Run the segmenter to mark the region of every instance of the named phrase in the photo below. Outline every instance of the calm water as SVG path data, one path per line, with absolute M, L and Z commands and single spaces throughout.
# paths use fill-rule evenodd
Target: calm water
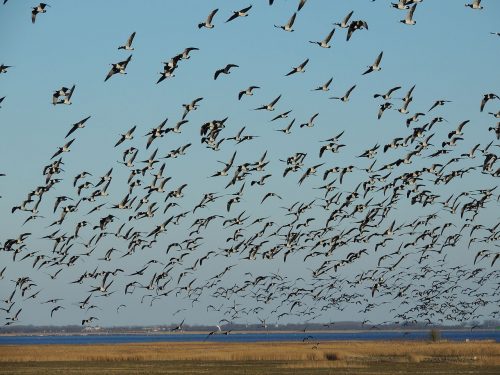
M 184 342 L 203 341 L 207 338 L 207 334 L 184 334 L 121 334 L 97 335 L 93 334 L 85 335 L 70 335 L 64 336 L 58 335 L 36 336 L 0 336 L 0 345 L 5 344 L 101 344 L 128 343 L 155 342 Z M 274 341 L 300 341 L 309 336 L 310 341 L 345 340 L 424 340 L 428 339 L 428 331 L 398 332 L 385 332 L 369 331 L 371 332 L 319 333 L 310 332 L 302 333 L 238 333 L 226 335 L 213 335 L 206 341 L 229 342 L 251 342 Z M 493 330 L 481 331 L 441 331 L 441 338 L 452 341 L 479 340 L 494 340 L 500 343 L 500 330 Z

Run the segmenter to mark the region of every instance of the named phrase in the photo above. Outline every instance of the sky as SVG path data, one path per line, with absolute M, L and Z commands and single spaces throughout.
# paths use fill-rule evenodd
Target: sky
M 249 290 L 219 296 L 216 287 L 202 294 L 196 303 L 178 288 L 195 278 L 200 285 L 229 266 L 236 266 L 221 279 L 226 289 L 258 274 L 286 276 L 286 291 L 303 285 L 323 285 L 310 274 L 324 261 L 314 258 L 304 261 L 305 250 L 285 262 L 280 254 L 279 259 L 245 261 L 246 252 L 229 257 L 216 256 L 177 283 L 179 273 L 204 254 L 224 248 L 231 233 L 218 219 L 204 230 L 202 243 L 172 275 L 171 293 L 165 298 L 142 297 L 151 292 L 141 290 L 125 296 L 122 288 L 133 279 L 120 275 L 114 278 L 115 293 L 109 297 L 93 296 L 92 301 L 97 307 L 89 312 L 80 311 L 75 303 L 84 299 L 101 278 L 74 285 L 69 283 L 86 271 L 123 269 L 128 276 L 152 259 L 164 262 L 174 254 L 164 254 L 169 244 L 187 239 L 194 219 L 218 214 L 230 219 L 244 210 L 253 219 L 264 217 L 283 225 L 289 220 L 284 209 L 296 202 L 309 202 L 324 195 L 316 188 L 327 182 L 320 179 L 327 167 L 355 165 L 366 168 L 374 161 L 356 157 L 365 150 L 409 134 L 404 120 L 418 111 L 426 114 L 411 128 L 428 122 L 436 115 L 448 120 L 435 126 L 435 149 L 461 121 L 471 120 L 464 128 L 464 140 L 453 150 L 457 155 L 467 152 L 476 144 L 494 142 L 492 153 L 499 144 L 489 129 L 499 122 L 486 112 L 498 112 L 499 100 L 491 100 L 482 114 L 478 108 L 484 93 L 498 93 L 499 82 L 498 63 L 500 55 L 498 29 L 499 2 L 483 0 L 484 10 L 472 10 L 453 0 L 425 1 L 416 6 L 414 27 L 402 24 L 406 11 L 391 8 L 389 1 L 350 0 L 346 1 L 309 0 L 297 15 L 293 33 L 274 27 L 285 24 L 297 8 L 297 0 L 276 0 L 272 7 L 265 0 L 247 1 L 55 1 L 31 23 L 31 3 L 13 0 L 0 7 L 0 64 L 13 66 L 0 77 L 0 97 L 6 96 L 0 107 L 0 172 L 7 175 L 0 178 L 0 244 L 25 232 L 32 233 L 19 257 L 34 251 L 50 256 L 52 243 L 42 237 L 57 230 L 49 225 L 60 216 L 52 211 L 54 198 L 63 195 L 78 198 L 71 182 L 83 169 L 93 174 L 86 180 L 95 182 L 113 167 L 113 178 L 104 212 L 86 215 L 93 206 L 86 201 L 64 221 L 60 232 L 71 234 L 77 222 L 88 219 L 94 225 L 108 212 L 118 217 L 111 227 L 115 230 L 125 222 L 128 229 L 130 213 L 108 209 L 127 194 L 128 169 L 118 163 L 124 150 L 132 145 L 140 149 L 136 162 L 146 160 L 157 147 L 159 158 L 181 145 L 192 143 L 184 156 L 165 160 L 168 191 L 188 183 L 174 213 L 190 211 L 207 191 L 224 196 L 214 204 L 186 217 L 180 226 L 173 226 L 152 246 L 123 259 L 99 260 L 111 246 L 125 254 L 126 242 L 106 236 L 90 257 L 83 258 L 52 281 L 56 268 L 33 269 L 31 259 L 13 261 L 12 253 L 0 252 L 0 268 L 7 267 L 0 285 L 0 299 L 6 299 L 15 288 L 12 280 L 29 275 L 36 284 L 30 291 L 40 291 L 40 297 L 26 301 L 17 292 L 15 310 L 23 308 L 19 324 L 76 324 L 92 315 L 103 325 L 192 323 L 215 324 L 230 315 L 208 309 L 208 305 L 228 307 L 236 303 L 249 310 L 259 306 Z M 29 213 L 10 210 L 25 200 L 29 192 L 46 182 L 41 172 L 57 149 L 74 136 L 70 152 L 64 154 L 62 181 L 44 197 L 39 219 L 23 224 Z M 263 186 L 249 184 L 263 174 L 248 176 L 242 199 L 227 212 L 226 201 L 241 185 L 224 188 L 231 178 L 210 178 L 237 151 L 235 165 L 256 161 L 267 151 L 266 173 L 273 175 Z M 419 208 L 403 198 L 379 228 L 383 232 L 393 220 L 402 225 L 437 211 L 440 225 L 450 222 L 459 228 L 465 221 L 444 211 L 441 203 Z M 391 307 L 401 312 L 402 307 L 381 299 L 384 306 L 364 314 L 355 303 L 310 314 L 316 321 L 364 319 L 382 323 Z M 495 178 L 478 170 L 448 185 L 434 185 L 426 175 L 424 185 L 442 198 L 456 193 L 498 186 Z M 237 145 L 226 139 L 217 152 L 200 144 L 200 126 L 207 121 L 229 117 L 220 138 L 234 136 L 245 125 L 245 134 L 257 137 Z M 167 126 L 172 126 L 183 117 L 183 104 L 202 96 L 198 109 L 189 113 L 181 134 L 168 133 L 145 150 L 146 134 L 168 117 Z M 377 267 L 378 256 L 371 241 L 367 244 L 368 254 L 334 274 L 346 283 Z M 401 97 L 415 84 L 408 116 L 390 109 L 377 121 L 377 112 L 382 101 L 372 97 L 400 85 L 391 102 L 399 109 Z M 368 30 L 357 30 L 347 43 L 345 30 L 337 27 L 328 50 L 309 42 L 322 40 L 352 9 L 352 20 L 367 20 Z M 444 270 L 463 264 L 471 266 L 479 248 L 467 249 L 468 236 L 446 254 Z M 179 63 L 174 76 L 156 85 L 163 63 L 188 47 L 200 48 Z M 161 207 L 154 218 L 132 221 L 136 230 L 149 232 L 166 219 L 164 197 L 153 195 Z M 234 320 L 253 323 L 265 318 L 276 321 L 275 305 L 265 304 L 254 312 L 241 314 Z M 490 200 L 474 222 L 492 228 L 498 221 L 498 200 Z M 282 178 L 286 158 L 299 151 L 308 154 L 300 171 Z M 319 157 L 320 141 L 341 133 L 342 152 Z M 348 195 L 367 175 L 357 169 L 340 183 L 336 181 L 337 191 Z M 71 105 L 51 105 L 53 91 L 76 84 Z M 300 219 L 315 218 L 312 228 L 320 228 L 329 213 L 315 206 Z M 111 65 L 133 55 L 124 75 L 117 74 L 104 82 Z M 379 149 L 377 168 L 407 153 L 410 147 L 383 154 Z M 81 243 L 92 238 L 92 228 L 85 228 L 69 254 L 82 253 Z M 336 262 L 362 247 L 351 242 L 333 255 Z M 50 317 L 51 304 L 40 303 L 55 297 L 64 298 L 61 311 Z M 225 23 L 232 12 L 252 4 L 249 16 Z M 137 126 L 134 139 L 114 148 L 115 143 L 131 126 Z M 215 8 L 214 29 L 198 29 L 197 25 Z M 383 50 L 381 71 L 361 75 Z M 297 183 L 307 167 L 322 163 L 317 175 Z M 64 139 L 72 124 L 91 115 L 84 128 Z M 399 169 L 405 173 L 433 162 L 420 157 L 414 163 Z M 281 95 L 274 112 L 253 110 Z M 230 63 L 239 66 L 214 81 L 214 72 Z M 410 255 L 405 273 L 417 272 L 422 266 Z M 357 85 L 347 103 L 328 98 L 343 95 L 352 85 Z M 163 268 L 153 265 L 139 282 L 146 283 Z M 117 50 L 134 31 L 133 51 Z M 140 198 L 151 179 L 147 174 L 134 192 Z M 237 97 L 239 91 L 251 85 L 259 86 L 252 96 Z M 309 316 L 283 315 L 282 323 L 308 320 Z M 284 76 L 307 58 L 306 72 Z M 480 308 L 485 318 L 494 316 L 494 302 Z M 350 291 L 370 296 L 370 286 L 375 280 Z M 275 131 L 284 127 L 293 119 L 297 119 L 290 135 Z M 329 92 L 311 91 L 333 77 Z M 463 161 L 461 167 L 482 165 L 483 158 Z M 292 109 L 288 119 L 270 122 L 275 115 Z M 452 101 L 427 113 L 438 98 Z M 495 302 L 494 285 L 484 286 L 485 294 Z M 282 199 L 271 197 L 263 204 L 259 203 L 266 192 L 276 192 Z M 319 112 L 312 128 L 298 126 Z M 499 269 L 485 261 L 481 275 Z M 485 245 L 489 251 L 498 252 L 498 240 Z M 243 231 L 247 238 L 261 227 L 256 225 Z M 314 300 L 305 300 L 303 310 L 316 307 Z M 354 220 L 340 225 L 339 230 L 352 228 Z M 278 244 L 283 230 L 266 247 Z M 342 295 L 343 281 L 340 288 L 331 291 L 334 296 Z M 393 252 L 398 238 L 384 252 Z M 374 192 L 374 203 L 385 197 Z M 13 315 L 2 312 L 5 323 Z M 467 280 L 460 280 L 460 287 L 467 288 Z M 393 289 L 406 284 L 396 280 Z

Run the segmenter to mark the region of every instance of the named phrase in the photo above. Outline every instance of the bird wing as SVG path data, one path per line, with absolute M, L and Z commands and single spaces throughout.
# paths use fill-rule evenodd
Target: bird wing
M 129 47 L 131 47 L 132 44 L 135 36 L 136 34 L 136 32 L 133 32 L 130 36 L 127 41 L 127 44 L 125 44 Z
M 324 43 L 328 43 L 331 39 L 333 36 L 335 32 L 335 28 L 334 27 L 328 35 L 327 35 L 323 41 Z
M 114 64 L 108 73 L 104 81 L 106 82 L 108 79 L 116 73 L 115 67 Z

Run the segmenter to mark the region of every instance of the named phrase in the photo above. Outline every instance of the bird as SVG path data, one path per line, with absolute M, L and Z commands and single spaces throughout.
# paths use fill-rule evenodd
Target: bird
M 480 105 L 480 111 L 483 112 L 485 106 L 488 101 L 494 99 L 500 99 L 500 98 L 497 94 L 491 93 L 487 93 L 489 94 L 484 94 Z
M 214 80 L 218 80 L 217 79 L 220 74 L 230 74 L 230 69 L 235 67 L 239 67 L 238 65 L 234 64 L 227 64 L 225 67 L 217 70 L 216 71 L 214 74 Z
M 355 31 L 358 30 L 364 29 L 368 30 L 368 25 L 366 21 L 362 20 L 355 20 L 357 21 L 352 21 L 349 25 L 347 34 L 346 39 L 346 41 L 349 41 Z
M 372 72 L 381 70 L 380 65 L 381 60 L 383 55 L 383 50 L 377 57 L 374 63 L 370 66 L 368 68 L 363 74 L 364 75 Z
M 58 149 L 51 158 L 51 160 L 58 156 L 64 152 L 69 152 L 71 144 L 75 141 L 75 138 L 74 138 L 61 147 L 58 148 Z
M 356 85 L 354 85 L 350 88 L 349 88 L 347 92 L 341 97 L 330 97 L 330 99 L 334 99 L 341 100 L 343 102 L 348 102 L 349 100 L 349 98 L 352 92 L 356 87 Z
M 124 134 L 122 134 L 120 138 L 117 142 L 114 147 L 116 147 L 122 143 L 126 140 L 130 140 L 133 139 L 133 132 L 134 132 L 136 128 L 135 124 L 133 127 Z
M 42 13 L 46 13 L 46 7 L 50 7 L 51 6 L 45 3 L 40 3 L 37 6 L 32 8 L 31 16 L 31 20 L 33 24 L 35 23 L 37 14 Z
M 256 89 L 261 89 L 259 88 L 261 87 L 252 85 L 253 86 L 250 86 L 246 89 L 239 92 L 238 95 L 238 100 L 242 100 L 240 99 L 244 96 L 242 95 L 252 96 L 253 94 L 253 90 Z
M 376 98 L 380 97 L 385 100 L 390 100 L 391 98 L 392 93 L 402 88 L 400 87 L 402 86 L 397 86 L 390 89 L 384 94 L 374 94 L 374 98 Z
M 233 11 L 233 13 L 226 21 L 226 23 L 231 21 L 239 17 L 247 17 L 248 15 L 248 11 L 252 8 L 252 4 L 247 7 L 237 11 Z
M 449 103 L 452 101 L 446 100 L 436 100 L 429 110 L 427 111 L 429 112 L 433 109 L 437 107 L 438 106 L 444 106 L 446 102 L 447 103 Z
M 483 6 L 480 5 L 481 1 L 482 0 L 475 0 L 471 3 L 468 3 L 464 5 L 472 9 L 479 10 L 483 9 Z
M 333 77 L 332 77 L 322 85 L 316 88 L 311 91 L 329 91 L 329 87 L 333 80 Z
M 335 28 L 333 28 L 330 32 L 323 40 L 319 41 L 309 41 L 309 43 L 316 44 L 323 48 L 331 48 L 331 45 L 330 47 L 329 43 L 335 32 Z
M 78 129 L 83 129 L 87 120 L 90 119 L 91 116 L 87 116 L 87 117 L 83 119 L 72 125 L 71 129 L 69 131 L 65 137 L 66 138 Z
M 349 21 L 354 11 L 350 11 L 344 18 L 340 23 L 337 23 L 333 24 L 341 28 L 349 28 Z
M 0 104 L 5 100 L 6 96 L 2 96 L 4 97 L 0 97 Z M 0 107 L 1 109 L 1 105 Z
M 320 113 L 315 113 L 309 120 L 307 123 L 304 123 L 300 125 L 300 128 L 306 127 L 310 127 L 309 128 L 314 126 L 314 121 L 319 114 Z
M 132 46 L 133 41 L 136 34 L 136 32 L 133 32 L 129 37 L 125 45 L 119 46 L 118 49 L 130 50 L 134 50 L 134 48 Z
M 281 93 L 280 95 L 268 104 L 265 104 L 260 107 L 254 109 L 257 110 L 262 110 L 273 111 L 276 104 L 280 99 L 281 97 Z
M 3 65 L 5 64 L 0 64 L 0 74 L 5 73 L 7 73 L 7 70 L 13 66 Z
M 377 118 L 380 120 L 385 110 L 390 109 L 392 107 L 392 103 L 388 102 L 384 102 L 386 103 L 381 104 L 378 112 Z
M 305 67 L 309 61 L 309 59 L 306 59 L 305 61 L 298 66 L 293 68 L 292 69 L 290 72 L 285 75 L 285 76 L 289 76 L 293 74 L 301 72 L 301 73 L 305 72 Z
M 189 102 L 191 103 L 183 104 L 182 104 L 184 111 L 182 118 L 183 121 L 187 115 L 190 111 L 195 110 L 198 108 L 198 103 L 203 100 L 203 97 L 199 97 Z
M 286 24 L 281 26 L 279 25 L 274 25 L 275 28 L 279 28 L 285 31 L 289 32 L 293 32 L 293 25 L 295 21 L 296 17 L 296 13 L 293 13 L 293 14 Z
M 416 23 L 415 19 L 414 21 L 413 19 L 413 15 L 417 6 L 417 3 L 415 3 L 408 11 L 404 20 L 400 20 L 401 23 L 408 25 L 415 25 Z
M 291 134 L 291 129 L 295 122 L 295 119 L 293 119 L 288 126 L 282 129 L 279 129 L 275 131 L 279 131 L 285 134 Z
M 132 55 L 129 55 L 129 56 L 126 60 L 111 64 L 112 66 L 106 77 L 104 81 L 106 82 L 109 78 L 115 74 L 119 73 L 120 74 L 127 74 L 125 71 L 129 62 L 131 61 Z
M 61 89 L 54 91 L 52 98 L 52 103 L 53 105 L 60 104 L 66 104 L 71 105 L 71 98 L 75 89 L 76 85 L 73 85 L 70 89 L 66 87 L 62 87 Z M 62 95 L 63 99 L 59 99 Z
M 211 11 L 206 20 L 198 24 L 198 29 L 205 28 L 211 29 L 214 28 L 214 24 L 213 26 L 212 21 L 214 17 L 218 11 L 218 8 Z

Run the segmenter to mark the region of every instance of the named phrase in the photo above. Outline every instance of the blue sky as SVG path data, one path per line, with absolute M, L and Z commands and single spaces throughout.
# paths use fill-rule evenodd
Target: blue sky
M 75 195 L 71 179 L 82 170 L 90 171 L 96 179 L 114 166 L 114 177 L 108 205 L 119 202 L 126 193 L 127 169 L 117 164 L 123 150 L 132 145 L 141 148 L 137 161 L 147 159 L 157 146 L 161 156 L 183 144 L 193 143 L 186 156 L 166 161 L 166 175 L 172 177 L 169 189 L 188 184 L 178 212 L 192 209 L 204 192 L 233 193 L 239 186 L 224 190 L 227 180 L 208 178 L 237 150 L 236 164 L 257 161 L 266 150 L 271 164 L 265 170 L 273 176 L 264 187 L 246 187 L 248 194 L 227 214 L 224 199 L 202 212 L 203 217 L 211 214 L 235 215 L 245 209 L 253 218 L 269 216 L 281 224 L 288 220 L 280 207 L 312 200 L 320 195 L 314 188 L 324 182 L 314 176 L 299 186 L 297 182 L 303 172 L 280 178 L 285 165 L 279 161 L 297 152 L 307 153 L 304 167 L 325 162 L 318 175 L 327 167 L 354 165 L 366 168 L 372 161 L 354 158 L 366 149 L 407 133 L 405 119 L 417 111 L 427 113 L 420 125 L 439 115 L 449 120 L 436 126 L 435 139 L 441 140 L 462 121 L 471 120 L 464 130 L 466 136 L 455 152 L 466 152 L 477 143 L 487 144 L 494 139 L 488 129 L 498 121 L 485 112 L 498 112 L 498 101 L 489 102 L 484 113 L 478 111 L 483 94 L 498 91 L 499 36 L 489 34 L 498 31 L 499 1 L 483 1 L 485 9 L 477 12 L 456 1 L 423 1 L 415 11 L 416 26 L 400 24 L 406 13 L 390 7 L 389 1 L 309 1 L 297 16 L 292 34 L 273 27 L 285 24 L 296 9 L 297 1 L 277 0 L 271 8 L 266 1 L 111 1 L 101 2 L 51 1 L 46 14 L 39 14 L 35 24 L 31 24 L 30 3 L 12 0 L 0 8 L 0 64 L 12 65 L 7 74 L 0 75 L 0 97 L 6 96 L 0 111 L 0 172 L 8 175 L 0 180 L 0 243 L 25 231 L 33 233 L 28 249 L 49 253 L 51 243 L 38 239 L 52 230 L 46 227 L 59 216 L 53 216 L 50 202 L 58 195 Z M 163 259 L 167 244 L 184 239 L 195 216 L 190 214 L 184 225 L 169 231 L 152 250 L 107 265 L 93 257 L 65 272 L 54 282 L 42 271 L 32 271 L 30 262 L 13 262 L 11 254 L 0 253 L 0 263 L 7 266 L 7 276 L 0 283 L 2 297 L 12 290 L 11 278 L 31 274 L 45 299 L 61 294 L 66 308 L 55 321 L 39 301 L 18 302 L 24 308 L 21 324 L 70 324 L 87 316 L 73 307 L 74 301 L 85 298 L 90 287 L 67 285 L 77 275 L 98 266 L 104 270 L 122 266 L 129 275 L 150 259 Z M 123 297 L 122 285 L 126 279 L 116 279 L 121 288 L 101 305 L 100 325 L 171 323 L 184 318 L 193 323 L 217 323 L 222 314 L 206 313 L 206 303 L 232 305 L 233 299 L 210 299 L 203 294 L 200 305 L 173 294 L 146 308 L 140 302 L 140 293 Z M 11 214 L 10 209 L 24 200 L 29 191 L 44 183 L 41 171 L 57 148 L 65 143 L 64 137 L 72 124 L 90 115 L 86 128 L 77 131 L 70 152 L 64 156 L 64 181 L 48 194 L 41 211 L 46 218 L 21 226 L 27 213 Z M 239 266 L 224 278 L 226 287 L 241 281 L 245 272 L 285 272 L 291 280 L 310 276 L 310 270 L 322 263 L 315 259 L 306 265 L 300 255 L 288 262 L 260 260 L 251 264 L 238 258 L 217 258 L 195 274 L 201 283 L 232 263 Z M 199 128 L 204 122 L 229 117 L 223 137 L 233 136 L 245 125 L 245 133 L 259 137 L 237 146 L 226 140 L 217 153 L 200 144 Z M 173 126 L 183 115 L 182 105 L 198 97 L 204 98 L 179 135 L 170 133 L 145 150 L 146 133 L 168 117 L 168 126 Z M 408 116 L 389 109 L 379 121 L 376 116 L 381 102 L 372 96 L 397 85 L 403 88 L 392 96 L 399 99 L 412 85 L 416 85 Z M 348 43 L 345 39 L 346 30 L 337 28 L 328 50 L 308 42 L 323 39 L 351 9 L 354 18 L 368 21 L 369 30 L 356 31 Z M 492 177 L 478 173 L 444 187 L 425 182 L 441 195 L 498 185 Z M 189 60 L 181 61 L 175 77 L 156 85 L 162 63 L 187 47 L 198 47 Z M 130 52 L 117 49 L 133 31 L 137 32 L 127 75 L 116 75 L 103 82 L 111 64 L 126 59 Z M 402 200 L 390 218 L 404 224 L 442 207 L 415 208 Z M 204 233 L 202 253 L 222 247 L 229 232 L 214 224 Z M 342 153 L 318 157 L 319 141 L 344 131 Z M 344 274 L 347 279 L 374 267 L 379 256 L 370 250 L 370 256 L 361 259 Z M 53 90 L 76 84 L 71 106 L 51 104 Z M 467 250 L 465 242 L 448 255 L 449 267 L 464 261 L 470 265 L 476 253 Z M 489 227 L 498 222 L 498 203 L 492 201 L 482 212 L 477 221 Z M 348 306 L 345 311 L 329 311 L 317 320 L 360 318 L 359 307 Z M 356 171 L 337 187 L 343 192 L 350 192 L 365 176 Z M 92 206 L 86 206 L 64 221 L 65 232 L 70 232 Z M 120 134 L 137 124 L 135 139 L 117 148 L 113 148 Z M 212 31 L 196 27 L 214 8 L 219 8 Z M 136 222 L 136 228 L 147 231 L 167 218 L 158 214 L 152 220 Z M 251 4 L 250 16 L 225 23 L 233 11 Z M 382 71 L 361 75 L 382 50 Z M 231 62 L 240 66 L 214 82 L 213 72 Z M 275 112 L 253 111 L 281 94 Z M 353 85 L 357 85 L 348 103 L 327 99 L 342 94 Z M 285 77 L 286 73 L 309 57 L 305 73 Z M 251 85 L 261 86 L 252 97 L 236 98 L 239 91 Z M 390 155 L 379 153 L 377 167 L 408 151 L 399 150 Z M 96 251 L 99 257 L 110 247 L 126 246 L 108 238 Z M 270 199 L 265 206 L 259 203 L 265 192 L 277 192 L 284 200 Z M 332 77 L 333 81 L 329 93 L 310 91 Z M 286 126 L 293 117 L 297 120 L 290 136 L 274 131 Z M 386 320 L 383 308 L 368 315 L 373 322 Z M 271 117 L 291 109 L 290 119 L 270 122 Z M 314 114 L 319 113 L 313 128 L 298 128 Z M 400 170 L 409 171 L 429 163 L 424 158 Z M 436 99 L 446 99 L 452 102 L 427 112 Z M 342 250 L 337 259 L 360 247 L 355 243 Z M 264 309 L 260 314 L 250 314 L 241 320 L 257 321 L 257 315 L 272 314 Z M 112 212 L 120 218 L 112 227 L 120 226 L 129 215 Z M 315 207 L 309 216 L 321 218 L 326 214 Z M 116 315 L 116 305 L 126 303 L 128 307 Z M 463 163 L 468 166 L 481 164 L 481 158 Z M 238 296 L 238 301 L 252 307 L 248 299 Z M 189 309 L 172 317 L 179 307 Z M 185 266 L 198 257 L 192 254 Z M 395 109 L 402 102 L 393 98 Z M 455 220 L 444 215 L 439 221 Z M 150 183 L 146 175 L 143 185 Z

